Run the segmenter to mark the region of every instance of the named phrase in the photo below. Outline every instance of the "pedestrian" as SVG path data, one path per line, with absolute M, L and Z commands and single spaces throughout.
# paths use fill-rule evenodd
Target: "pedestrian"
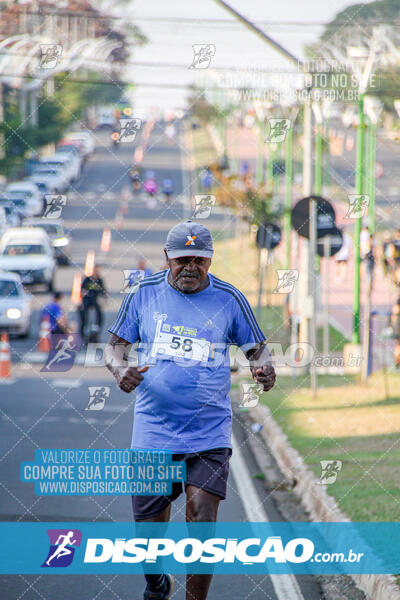
M 40 320 L 41 322 L 44 318 L 48 318 L 50 326 L 50 331 L 51 335 L 67 333 L 68 329 L 66 316 L 62 306 L 62 293 L 58 291 L 54 291 L 52 301 L 45 305 L 42 310 L 40 314 Z
M 370 234 L 369 230 L 367 226 L 363 226 L 361 231 L 360 234 L 360 258 L 362 261 L 365 257 L 369 249 L 370 238 Z
M 108 297 L 103 278 L 101 276 L 99 265 L 94 265 L 92 275 L 85 277 L 81 285 L 82 303 L 80 310 L 81 322 L 80 332 L 83 341 L 95 341 L 88 339 L 90 334 L 91 333 L 86 331 L 86 326 L 88 322 L 89 312 L 91 309 L 95 311 L 96 325 L 96 330 L 98 334 L 101 330 L 103 319 L 103 314 L 99 299 Z
M 144 277 L 148 277 L 148 276 L 152 275 L 152 270 L 149 268 L 148 268 L 146 259 L 142 258 L 138 260 L 138 270 L 143 271 L 144 273 Z
M 391 326 L 393 330 L 393 336 L 395 340 L 394 356 L 394 360 L 396 368 L 400 368 L 400 296 L 395 303 L 392 308 L 390 320 L 391 322 Z
M 229 346 L 233 344 L 243 347 L 254 381 L 267 391 L 275 384 L 275 374 L 262 331 L 245 296 L 233 286 L 209 273 L 213 251 L 213 242 L 209 230 L 202 225 L 189 221 L 171 228 L 163 251 L 169 268 L 141 281 L 138 289 L 124 300 L 115 322 L 109 329 L 111 336 L 105 351 L 105 364 L 114 376 L 120 389 L 128 393 L 138 387 L 133 426 L 132 447 L 136 449 L 164 449 L 173 459 L 186 462 L 186 521 L 216 522 L 220 501 L 225 499 L 231 451 L 232 410 L 228 393 L 230 385 Z M 172 494 L 157 496 L 132 496 L 134 520 L 165 522 L 170 519 L 171 503 L 183 492 L 181 483 L 173 483 Z M 170 597 L 173 586 L 173 576 L 164 574 L 146 574 L 147 585 L 143 600 L 164 600 Z M 206 600 L 212 574 L 186 575 L 186 598 Z M 138 341 L 139 367 L 127 367 L 122 359 L 129 346 Z
M 381 250 L 382 266 L 385 277 L 389 276 L 390 272 L 390 259 L 389 261 L 390 254 L 389 250 L 391 241 L 390 236 L 390 232 L 386 230 L 383 234 L 383 238 Z
M 334 255 L 334 259 L 336 268 L 335 277 L 337 281 L 342 282 L 347 278 L 348 263 L 352 246 L 352 239 L 348 233 L 344 232 L 343 237 L 342 246 L 338 252 Z
M 200 174 L 200 180 L 203 190 L 204 193 L 208 193 L 211 189 L 213 181 L 213 176 L 211 171 L 209 167 L 207 166 L 202 169 L 202 170 Z

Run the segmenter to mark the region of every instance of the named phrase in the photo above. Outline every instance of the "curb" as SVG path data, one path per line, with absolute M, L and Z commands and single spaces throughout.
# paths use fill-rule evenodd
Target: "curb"
M 324 487 L 318 484 L 315 476 L 306 466 L 301 456 L 290 444 L 287 437 L 273 418 L 269 409 L 264 405 L 259 405 L 249 411 L 253 419 L 262 424 L 261 435 L 271 451 L 279 467 L 287 478 L 294 483 L 293 491 L 299 499 L 303 507 L 309 513 L 312 520 L 322 522 L 350 522 L 349 518 L 342 512 L 334 499 L 328 495 Z M 400 590 L 396 584 L 393 575 L 376 574 L 349 575 L 354 581 L 358 588 L 364 592 L 368 600 L 400 600 Z

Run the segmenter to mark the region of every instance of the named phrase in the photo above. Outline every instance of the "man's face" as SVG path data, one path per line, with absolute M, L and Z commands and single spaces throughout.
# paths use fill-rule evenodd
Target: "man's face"
M 185 257 L 180 257 L 173 259 L 168 259 L 166 252 L 167 262 L 170 269 L 172 283 L 175 288 L 184 293 L 194 293 L 202 289 L 206 280 L 208 271 L 211 264 L 211 258 L 189 256 Z

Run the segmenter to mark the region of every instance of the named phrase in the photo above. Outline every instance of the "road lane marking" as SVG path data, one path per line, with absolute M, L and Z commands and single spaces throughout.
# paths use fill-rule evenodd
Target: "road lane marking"
M 241 454 L 239 446 L 234 435 L 232 435 L 232 440 L 233 454 L 230 463 L 235 481 L 247 518 L 249 522 L 268 522 L 269 519 L 252 480 L 249 475 L 247 467 Z M 303 596 L 295 576 L 292 574 L 268 574 L 270 578 L 277 596 L 279 600 L 304 600 Z

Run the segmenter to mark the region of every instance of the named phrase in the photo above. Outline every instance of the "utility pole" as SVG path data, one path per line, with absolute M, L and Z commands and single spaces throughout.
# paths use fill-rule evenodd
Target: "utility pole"
M 355 220 L 354 233 L 354 282 L 353 311 L 353 327 L 352 342 L 355 344 L 360 344 L 360 271 L 361 267 L 360 250 L 360 239 L 362 216 L 359 214 Z M 364 120 L 364 93 L 359 93 L 358 112 L 357 146 L 356 165 L 356 195 L 362 195 L 364 188 L 364 129 L 365 125 Z
M 291 213 L 292 197 L 293 175 L 293 141 L 294 125 L 298 110 L 297 107 L 291 111 L 291 122 L 285 140 L 285 203 L 284 222 L 285 244 L 285 268 L 290 270 L 291 240 Z
M 371 48 L 362 73 L 359 78 L 358 122 L 357 135 L 356 170 L 356 195 L 363 195 L 364 191 L 364 153 L 365 131 L 364 104 L 364 96 L 368 86 L 369 79 L 375 60 L 378 43 L 377 30 L 374 30 Z M 362 216 L 359 214 L 355 220 L 354 231 L 354 274 L 353 297 L 353 325 L 352 340 L 353 344 L 360 345 L 360 277 L 361 273 L 360 248 L 360 239 Z M 359 49 L 355 48 L 356 52 Z

